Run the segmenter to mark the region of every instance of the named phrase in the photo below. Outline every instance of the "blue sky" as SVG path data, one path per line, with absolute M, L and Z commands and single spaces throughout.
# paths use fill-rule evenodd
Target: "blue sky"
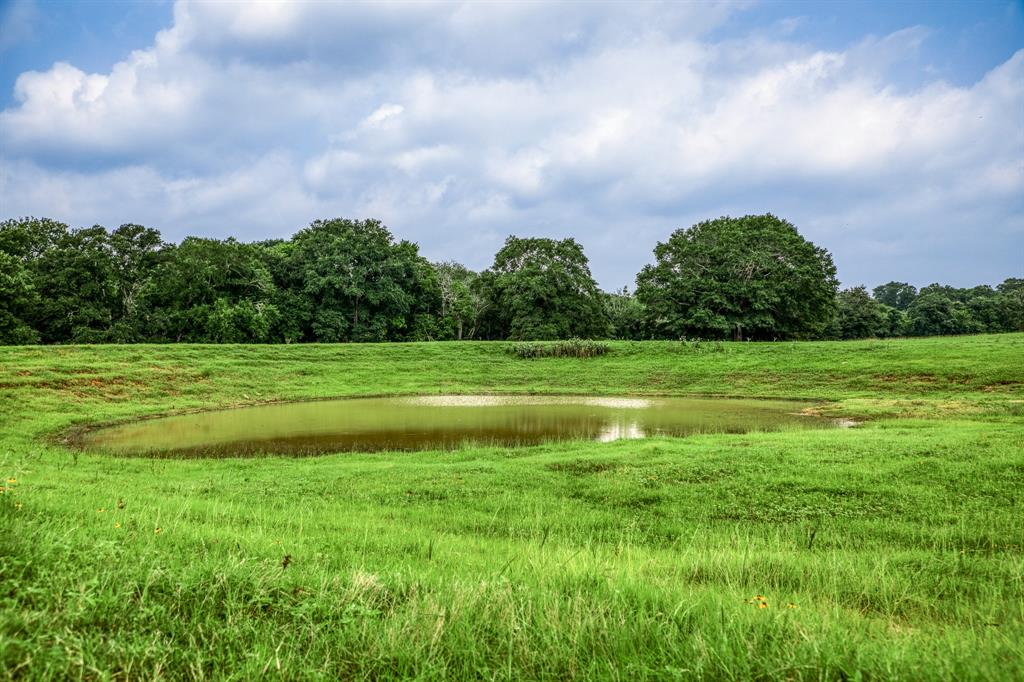
M 188 234 L 255 239 L 287 236 L 317 217 L 381 217 L 397 236 L 417 241 L 426 256 L 485 268 L 508 234 L 576 237 L 584 246 L 600 285 L 608 289 L 627 285 L 671 231 L 708 217 L 770 211 L 791 220 L 809 238 L 833 252 L 844 285 L 874 285 L 892 279 L 972 285 L 1024 274 L 1024 6 L 1020 0 L 984 2 L 500 3 L 331 4 L 327 3 L 39 2 L 17 0 L 0 4 L 0 216 L 47 215 L 78 225 L 142 222 L 174 241 Z

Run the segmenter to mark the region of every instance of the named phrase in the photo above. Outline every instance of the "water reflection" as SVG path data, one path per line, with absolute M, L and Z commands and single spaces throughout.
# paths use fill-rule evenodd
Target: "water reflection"
M 427 396 L 421 397 L 357 399 L 274 404 L 153 419 L 97 430 L 82 439 L 85 447 L 115 454 L 187 457 L 230 457 L 275 454 L 302 456 L 344 451 L 416 450 L 459 447 L 465 444 L 528 445 L 551 441 L 584 439 L 604 442 L 657 435 L 680 436 L 696 433 L 738 433 L 746 431 L 830 426 L 830 420 L 796 414 L 807 404 L 790 401 L 766 401 L 715 399 L 543 396 Z
M 595 439 L 601 442 L 607 442 L 625 439 L 633 439 L 644 438 L 646 434 L 637 422 L 614 422 L 607 425 Z

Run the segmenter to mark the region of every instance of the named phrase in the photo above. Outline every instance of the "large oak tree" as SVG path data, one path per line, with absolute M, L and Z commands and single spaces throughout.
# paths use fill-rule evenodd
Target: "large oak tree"
M 676 230 L 666 242 L 658 244 L 654 251 L 656 262 L 643 268 L 637 279 L 636 296 L 645 307 L 648 326 L 654 335 L 664 338 L 684 337 L 750 339 L 812 338 L 823 334 L 833 318 L 837 287 L 836 270 L 829 252 L 804 239 L 792 224 L 771 214 L 725 217 L 698 223 L 689 228 Z

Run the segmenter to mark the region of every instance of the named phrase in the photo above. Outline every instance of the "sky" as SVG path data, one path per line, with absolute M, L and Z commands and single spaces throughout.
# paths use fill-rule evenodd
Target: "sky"
M 970 286 L 1024 276 L 1024 0 L 956 2 L 502 2 L 328 3 L 76 2 L 9 0 L 0 4 L 0 217 L 47 216 L 78 226 L 138 223 L 157 228 L 169 242 L 191 235 L 252 240 L 287 237 L 319 217 L 379 218 L 400 238 L 417 242 L 426 257 L 486 269 L 508 235 L 574 238 L 583 245 L 601 288 L 633 287 L 635 275 L 673 231 L 710 218 L 769 212 L 793 222 L 805 237 L 832 252 L 843 286 L 900 281 Z

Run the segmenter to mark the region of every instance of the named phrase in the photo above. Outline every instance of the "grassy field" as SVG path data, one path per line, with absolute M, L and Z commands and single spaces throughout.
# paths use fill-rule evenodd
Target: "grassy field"
M 10 678 L 294 678 L 927 679 L 1024 679 L 1024 334 L 919 340 L 750 344 L 621 343 L 599 358 L 523 360 L 508 355 L 505 344 L 0 347 L 0 519 L 0 676 Z M 73 426 L 181 410 L 323 396 L 501 392 L 758 396 L 818 399 L 823 413 L 865 421 L 858 428 L 453 451 L 187 461 L 114 458 L 73 452 L 60 442 Z

